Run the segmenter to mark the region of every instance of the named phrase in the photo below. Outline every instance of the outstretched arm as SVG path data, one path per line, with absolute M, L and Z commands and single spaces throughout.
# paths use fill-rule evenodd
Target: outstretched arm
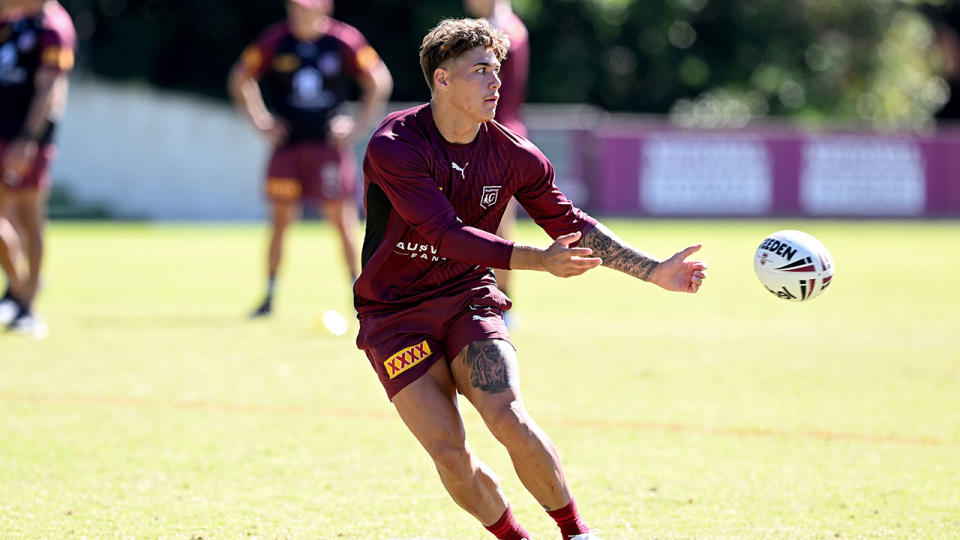
M 559 277 L 570 277 L 579 275 L 601 264 L 601 259 L 597 257 L 590 257 L 592 250 L 582 247 L 570 247 L 570 245 L 580 239 L 581 233 L 577 232 L 558 237 L 553 244 L 546 248 L 542 248 L 520 244 L 514 244 L 510 260 L 510 269 L 517 270 L 535 270 L 548 272 Z
M 653 283 L 667 290 L 694 293 L 698 291 L 705 278 L 706 263 L 702 261 L 689 261 L 685 259 L 701 248 L 700 244 L 688 247 L 665 260 L 661 261 L 644 252 L 630 246 L 602 224 L 599 223 L 586 234 L 578 246 L 591 249 L 594 256 L 602 259 L 602 265 L 625 273 L 639 279 Z

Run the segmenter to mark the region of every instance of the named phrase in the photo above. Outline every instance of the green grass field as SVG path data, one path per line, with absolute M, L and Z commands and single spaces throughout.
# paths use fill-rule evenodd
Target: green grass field
M 698 295 L 672 295 L 604 268 L 568 281 L 529 272 L 518 276 L 514 297 L 522 381 L 527 406 L 557 444 L 582 513 L 608 539 L 741 538 L 960 538 L 960 286 L 953 271 L 960 266 L 959 222 L 609 221 L 625 240 L 663 257 L 693 241 L 705 243 L 700 256 L 710 264 L 709 281 Z M 447 497 L 426 455 L 396 417 L 364 356 L 354 348 L 355 320 L 344 338 L 328 334 L 317 324 L 322 311 L 351 309 L 345 273 L 327 227 L 306 224 L 293 230 L 273 320 L 251 322 L 244 318 L 262 293 L 261 260 L 266 238 L 263 226 L 55 224 L 50 228 L 47 280 L 39 305 L 53 332 L 44 342 L 0 334 L 0 538 L 489 538 L 483 529 Z M 834 254 L 838 274 L 828 291 L 807 304 L 777 300 L 760 286 L 752 271 L 752 253 L 767 232 L 796 227 L 818 236 Z M 469 438 L 476 452 L 497 471 L 519 519 L 537 538 L 559 538 L 556 528 L 514 476 L 507 456 L 464 403 Z M 519 239 L 544 245 L 547 237 L 533 226 L 524 226 Z

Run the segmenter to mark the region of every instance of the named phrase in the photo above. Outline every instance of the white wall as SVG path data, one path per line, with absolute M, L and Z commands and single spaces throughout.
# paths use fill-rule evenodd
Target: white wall
M 239 112 L 223 102 L 190 95 L 159 91 L 143 85 L 113 84 L 77 76 L 72 79 L 68 108 L 56 134 L 60 152 L 51 169 L 55 186 L 65 187 L 77 202 L 101 205 L 118 217 L 157 220 L 262 220 L 267 210 L 261 191 L 269 152 L 267 144 Z M 595 113 L 579 106 L 528 106 L 525 115 L 533 139 L 556 166 L 558 185 L 576 201 L 585 201 L 587 192 L 577 156 L 585 150 L 577 147 L 570 131 L 588 120 L 596 124 Z M 373 125 L 368 133 L 355 141 L 358 160 L 362 155 Z M 416 104 L 395 102 L 388 105 L 388 110 L 399 110 Z
M 265 208 L 261 195 L 261 184 L 268 154 L 267 146 L 240 114 L 226 104 L 208 99 L 156 91 L 144 86 L 111 84 L 73 78 L 68 108 L 57 135 L 60 153 L 52 169 L 54 184 L 67 187 L 74 198 L 81 202 L 102 203 L 119 216 L 165 220 L 186 219 L 224 220 L 231 219 L 247 220 L 265 216 Z

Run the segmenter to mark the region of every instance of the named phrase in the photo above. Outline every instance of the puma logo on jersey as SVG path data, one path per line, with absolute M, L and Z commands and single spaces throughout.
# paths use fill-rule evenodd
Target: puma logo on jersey
M 452 168 L 460 172 L 462 176 L 463 179 L 465 179 L 465 169 L 469 164 L 469 162 L 465 163 L 462 167 L 457 164 L 458 163 L 452 162 L 451 161 Z

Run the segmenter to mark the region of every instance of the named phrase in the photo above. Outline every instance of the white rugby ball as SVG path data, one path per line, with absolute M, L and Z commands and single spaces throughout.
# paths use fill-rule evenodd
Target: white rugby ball
M 814 237 L 801 231 L 791 230 L 782 230 L 767 236 L 756 250 L 754 261 L 754 269 L 759 280 L 770 293 L 782 299 L 798 302 L 809 300 L 819 295 L 831 284 L 834 273 L 834 263 L 831 255 L 825 246 Z

